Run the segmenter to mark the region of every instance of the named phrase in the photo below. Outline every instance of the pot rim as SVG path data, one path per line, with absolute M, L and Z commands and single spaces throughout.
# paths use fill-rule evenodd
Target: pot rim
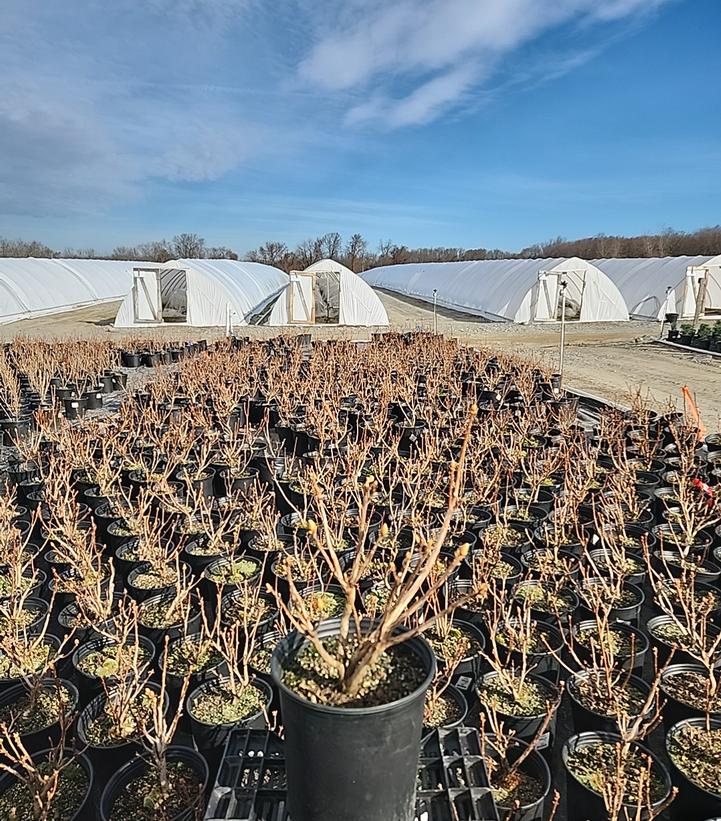
M 422 683 L 407 695 L 388 703 L 369 707 L 346 707 L 313 703 L 289 687 L 283 682 L 281 655 L 287 656 L 292 652 L 296 652 L 309 643 L 308 639 L 300 634 L 296 629 L 279 641 L 271 656 L 271 674 L 275 685 L 288 697 L 303 705 L 306 710 L 330 715 L 354 717 L 366 715 L 377 715 L 404 706 L 425 693 L 436 672 L 436 657 L 430 645 L 421 634 L 408 639 L 404 644 L 411 647 L 420 661 L 423 662 L 423 655 L 429 661 L 427 674 Z M 316 628 L 319 634 L 323 633 L 325 627 L 326 635 L 320 637 L 331 637 L 337 634 L 341 619 L 336 618 L 321 622 Z M 368 619 L 361 623 L 368 624 Z

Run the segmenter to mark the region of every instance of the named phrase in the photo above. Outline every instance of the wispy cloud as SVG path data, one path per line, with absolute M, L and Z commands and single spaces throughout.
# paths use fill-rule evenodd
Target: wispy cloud
M 0 44 L 0 72 L 3 78 L 0 112 L 0 214 L 55 215 L 88 213 L 142 196 L 157 182 L 212 182 L 251 162 L 257 169 L 307 145 L 346 150 L 360 134 L 428 123 L 452 109 L 475 106 L 480 96 L 491 92 L 499 68 L 534 41 L 565 26 L 604 27 L 642 14 L 672 0 L 393 0 L 285 0 L 271 5 L 260 0 L 69 0 L 4 0 Z M 557 62 L 570 70 L 594 51 L 580 48 Z M 544 72 L 533 71 L 523 82 L 535 82 Z
M 11 25 L 0 38 L 0 70 L 4 79 L 0 102 L 0 213 L 28 215 L 89 213 L 107 205 L 141 196 L 154 180 L 199 182 L 217 179 L 251 158 L 273 151 L 272 116 L 257 102 L 249 106 L 246 94 L 212 90 L 218 78 L 235 80 L 234 71 L 249 87 L 262 88 L 262 60 L 251 66 L 227 54 L 228 44 L 238 31 L 249 34 L 249 13 L 255 9 L 255 0 L 151 0 L 145 4 L 121 0 L 111 6 L 100 0 L 68 0 L 61 8 L 35 0 L 7 0 L 7 18 Z
M 336 27 L 325 31 L 299 66 L 299 80 L 312 87 L 339 92 L 366 92 L 366 99 L 349 107 L 345 117 L 348 124 L 379 122 L 391 128 L 425 123 L 451 106 L 463 100 L 495 71 L 501 62 L 528 43 L 563 26 L 585 26 L 605 24 L 650 12 L 670 0 L 400 0 L 392 5 L 376 1 L 368 4 L 364 14 L 359 15 L 352 10 L 341 19 Z M 561 56 L 568 63 L 568 53 Z

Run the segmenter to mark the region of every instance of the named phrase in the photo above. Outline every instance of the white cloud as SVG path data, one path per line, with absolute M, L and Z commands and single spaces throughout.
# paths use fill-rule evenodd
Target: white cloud
M 38 0 L 7 0 L 13 37 L 0 37 L 0 70 L 4 79 L 0 103 L 0 214 L 92 213 L 122 201 L 142 196 L 149 182 L 215 181 L 251 157 L 263 156 L 280 146 L 269 127 L 272 117 L 234 88 L 213 88 L 221 66 L 228 81 L 227 37 L 223 30 L 256 0 L 154 0 L 145 5 L 120 0 L 110 8 L 99 0 L 68 0 L 61 13 Z M 232 69 L 243 73 L 248 86 L 259 89 L 263 65 L 246 67 L 240 57 L 231 56 Z
M 377 120 L 398 126 L 424 123 L 468 93 L 469 89 L 491 74 L 502 59 L 536 38 L 552 33 L 561 24 L 609 22 L 652 10 L 670 0 L 400 0 L 392 4 L 372 2 L 364 15 L 352 14 L 343 17 L 335 28 L 326 29 L 299 66 L 299 79 L 309 86 L 332 92 L 370 90 L 370 98 L 351 107 L 347 114 L 347 123 L 355 124 Z
M 350 109 L 346 117 L 346 124 L 357 125 L 376 120 L 383 120 L 388 127 L 394 128 L 409 125 L 415 125 L 430 121 L 450 102 L 456 101 L 471 85 L 477 77 L 473 66 L 463 66 L 436 76 L 420 85 L 403 99 L 397 100 L 381 97 L 375 97 Z
M 564 22 L 601 26 L 654 8 L 668 0 L 343 0 L 287 0 L 272 4 L 258 0 L 69 0 L 3 0 L 0 61 L 3 90 L 0 102 L 0 214 L 90 213 L 142 195 L 156 182 L 214 182 L 247 163 L 260 170 L 271 159 L 309 144 L 347 152 L 355 139 L 368 139 L 357 126 L 373 126 L 379 131 L 430 122 L 454 106 L 473 103 L 497 68 L 537 38 L 552 37 Z M 574 52 L 562 51 L 556 64 L 568 70 L 575 64 Z

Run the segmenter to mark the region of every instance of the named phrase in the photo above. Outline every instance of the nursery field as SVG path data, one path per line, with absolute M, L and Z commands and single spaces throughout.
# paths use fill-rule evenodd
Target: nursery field
M 567 326 L 566 379 L 569 386 L 627 406 L 639 390 L 658 409 L 669 401 L 682 409 L 681 386 L 686 385 L 695 396 L 704 423 L 709 430 L 721 430 L 721 358 L 669 349 L 652 343 L 661 330 L 657 322 L 599 323 Z M 527 326 L 482 322 L 459 313 L 440 309 L 438 316 L 438 331 L 470 345 L 482 346 L 532 357 L 555 369 L 558 361 L 559 325 Z M 118 302 L 28 321 L 23 321 L 0 327 L 0 339 L 10 339 L 20 333 L 47 338 L 66 337 L 113 339 L 127 334 L 111 329 Z M 427 304 L 379 291 L 394 330 L 433 330 L 433 315 Z M 153 332 L 162 338 L 180 340 L 191 338 L 215 339 L 223 335 L 218 329 L 192 329 L 172 327 Z M 335 337 L 369 339 L 369 329 L 314 328 L 312 333 L 315 338 Z M 275 329 L 247 328 L 242 333 L 262 338 L 274 335 Z
M 287 338 L 184 341 L 147 336 L 59 341 L 18 338 L 0 353 L 0 818 L 18 821 L 261 821 L 365 821 L 627 821 L 643 819 L 713 821 L 721 812 L 721 434 L 702 434 L 693 418 L 634 400 L 630 409 L 593 407 L 563 390 L 552 368 L 502 351 L 478 350 L 437 334 L 388 333 L 362 346 L 350 340 Z

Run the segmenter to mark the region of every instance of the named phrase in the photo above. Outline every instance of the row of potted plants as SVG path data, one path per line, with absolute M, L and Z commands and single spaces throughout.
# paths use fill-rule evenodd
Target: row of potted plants
M 3 755 L 27 798 L 41 793 L 39 773 L 50 771 L 57 777 L 49 805 L 73 793 L 61 774 L 87 774 L 104 788 L 100 817 L 170 818 L 202 810 L 201 792 L 232 726 L 283 726 L 291 814 L 296 821 L 339 818 L 350 804 L 363 819 L 411 819 L 419 741 L 432 727 L 472 721 L 457 676 L 466 677 L 480 705 L 484 756 L 499 806 L 514 818 L 538 818 L 551 809 L 553 788 L 571 797 L 579 789 L 589 818 L 653 817 L 668 807 L 693 807 L 691 818 L 707 818 L 698 797 L 719 803 L 710 779 L 717 751 L 719 560 L 717 451 L 675 414 L 608 411 L 593 431 L 579 425 L 574 398 L 559 393 L 552 375 L 519 360 L 471 351 L 438 337 L 385 337 L 362 349 L 349 343 L 317 343 L 310 356 L 290 340 L 223 346 L 182 362 L 127 399 L 116 416 L 74 424 L 46 417 L 16 446 L 9 492 L 0 505 L 0 613 L 6 628 L 0 648 L 7 698 Z M 570 786 L 552 780 L 537 747 L 542 742 L 563 756 Z M 667 755 L 649 754 L 644 741 L 661 719 L 667 727 Z M 574 736 L 560 738 L 554 718 L 562 701 L 573 707 Z M 20 716 L 30 713 L 43 727 L 14 735 Z M 53 742 L 42 768 L 26 755 Z
M 693 347 L 704 350 L 717 351 L 721 351 L 721 320 L 718 320 L 712 324 L 708 323 L 701 323 L 696 329 L 692 323 L 684 323 L 677 329 L 673 329 L 669 330 L 667 338 L 680 344 Z

